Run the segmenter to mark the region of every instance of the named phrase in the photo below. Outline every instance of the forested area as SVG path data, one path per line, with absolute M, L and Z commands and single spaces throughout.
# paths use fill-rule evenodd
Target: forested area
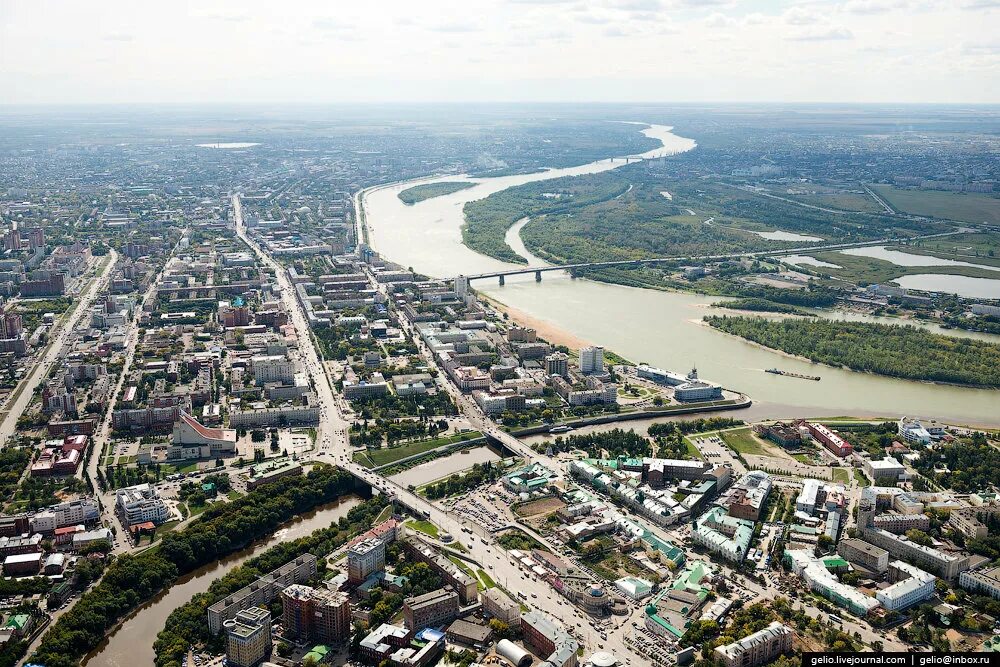
M 409 206 L 419 202 L 429 199 L 450 194 L 472 187 L 476 183 L 468 182 L 459 182 L 450 181 L 417 185 L 403 190 L 398 195 L 399 199 Z
M 46 632 L 32 660 L 50 667 L 70 667 L 79 663 L 81 657 L 97 646 L 108 631 L 125 615 L 188 572 L 242 548 L 254 540 L 271 533 L 284 521 L 343 495 L 353 488 L 354 480 L 350 474 L 329 466 L 316 467 L 305 476 L 284 478 L 231 502 L 214 504 L 183 530 L 165 535 L 157 547 L 134 555 L 121 555 L 109 566 L 101 582 L 86 594 Z
M 769 300 L 755 297 L 747 297 L 717 302 L 712 304 L 713 307 L 756 312 L 770 312 L 786 314 L 791 314 L 808 315 L 809 313 L 801 308 L 792 305 L 784 304 Z
M 527 261 L 515 252 L 506 244 L 504 237 L 508 229 L 521 218 L 576 211 L 583 207 L 619 196 L 628 190 L 630 184 L 626 180 L 605 174 L 575 177 L 567 177 L 546 181 L 541 181 L 497 192 L 483 199 L 467 203 L 464 208 L 465 220 L 462 230 L 463 242 L 472 249 L 504 261 L 523 264 Z
M 977 340 L 935 334 L 914 326 L 892 325 L 816 319 L 791 319 L 776 321 L 761 318 L 712 316 L 704 318 L 707 323 L 720 330 L 787 353 L 805 357 L 813 361 L 899 378 L 936 381 L 986 387 L 1000 387 L 1000 345 Z
M 189 646 L 202 644 L 212 640 L 206 621 L 207 608 L 219 600 L 252 583 L 256 578 L 273 570 L 303 554 L 311 553 L 320 559 L 345 543 L 353 536 L 369 528 L 386 504 L 386 498 L 380 495 L 350 509 L 345 517 L 337 524 L 315 531 L 309 535 L 296 540 L 276 545 L 257 557 L 251 559 L 213 582 L 207 591 L 197 594 L 187 603 L 172 611 L 166 622 L 164 629 L 158 633 L 154 646 L 157 667 L 179 667 Z
M 989 444 L 984 434 L 978 431 L 968 440 L 963 440 L 938 445 L 932 450 L 924 450 L 914 465 L 922 473 L 948 489 L 961 493 L 971 493 L 989 488 L 997 483 L 1000 466 L 1000 450 Z M 947 467 L 947 472 L 935 472 L 936 466 L 943 470 Z
M 489 461 L 485 463 L 477 463 L 467 472 L 463 474 L 454 474 L 445 479 L 427 486 L 425 492 L 428 498 L 435 499 L 457 494 L 476 487 L 486 482 L 494 481 L 500 477 L 501 469 Z

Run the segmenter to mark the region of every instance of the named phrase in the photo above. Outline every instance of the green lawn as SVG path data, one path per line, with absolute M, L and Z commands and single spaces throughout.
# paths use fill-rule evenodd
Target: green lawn
M 684 440 L 688 457 L 703 460 L 704 458 L 689 436 L 684 436 Z
M 833 474 L 833 481 L 842 483 L 847 485 L 850 481 L 850 475 L 849 471 L 842 468 L 833 468 L 832 472 Z
M 484 570 L 480 569 L 476 571 L 479 579 L 485 587 L 487 589 L 495 587 L 496 585 L 494 581 Z
M 425 520 L 420 520 L 412 519 L 406 522 L 407 526 L 434 538 L 438 538 L 438 528 L 430 522 Z
M 470 440 L 481 437 L 481 433 L 476 431 L 408 443 L 399 446 L 355 452 L 353 458 L 355 462 L 364 465 L 370 464 L 375 467 L 391 464 L 401 459 L 420 454 L 447 445 Z
M 760 455 L 765 456 L 770 454 L 757 440 L 749 427 L 745 428 L 721 432 L 720 435 L 725 443 L 732 449 L 742 454 Z
M 869 486 L 871 483 L 861 470 L 856 468 L 853 472 L 854 476 L 859 486 L 864 487 Z

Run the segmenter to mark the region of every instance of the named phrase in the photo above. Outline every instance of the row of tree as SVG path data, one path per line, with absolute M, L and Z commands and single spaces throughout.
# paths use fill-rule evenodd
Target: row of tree
M 178 577 L 241 548 L 258 538 L 272 533 L 282 522 L 342 495 L 354 487 L 351 474 L 329 466 L 316 467 L 304 477 L 282 479 L 232 502 L 214 505 L 183 530 L 163 536 L 158 547 L 135 555 L 124 555 L 116 559 L 97 586 L 87 593 L 46 632 L 32 660 L 50 667 L 73 667 L 88 652 L 97 646 L 106 634 L 121 618 L 160 591 L 174 583 Z

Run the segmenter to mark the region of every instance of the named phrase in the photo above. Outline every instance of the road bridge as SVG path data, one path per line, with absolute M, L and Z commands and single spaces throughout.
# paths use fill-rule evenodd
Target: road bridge
M 894 237 L 860 242 L 802 246 L 764 251 L 706 255 L 693 255 L 590 262 L 517 268 L 507 269 L 456 277 L 467 282 L 489 278 L 499 278 L 499 285 L 504 285 L 507 277 L 534 274 L 536 281 L 541 281 L 543 272 L 564 271 L 621 267 L 630 267 L 663 263 L 718 261 L 730 259 L 778 257 L 785 255 L 847 249 L 915 241 L 952 235 L 954 231 L 913 237 Z

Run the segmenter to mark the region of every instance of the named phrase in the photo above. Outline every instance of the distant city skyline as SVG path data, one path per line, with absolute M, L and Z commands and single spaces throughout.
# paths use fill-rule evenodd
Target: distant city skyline
M 85 3 L 10 0 L 0 5 L 0 104 L 186 103 L 531 102 L 771 102 L 1000 103 L 1000 0 L 844 0 L 839 2 L 762 0 L 520 0 L 337 3 L 264 1 L 137 3 L 117 1 Z

